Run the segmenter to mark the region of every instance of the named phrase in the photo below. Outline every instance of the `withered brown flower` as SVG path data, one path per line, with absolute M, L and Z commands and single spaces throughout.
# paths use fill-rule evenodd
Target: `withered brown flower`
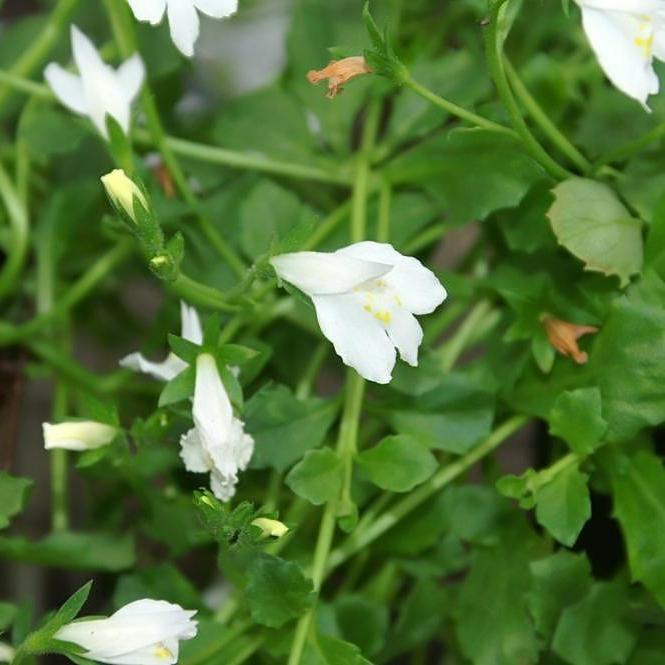
M 320 70 L 311 70 L 307 75 L 309 82 L 315 85 L 323 80 L 328 79 L 328 90 L 326 96 L 331 99 L 343 92 L 343 86 L 350 80 L 361 75 L 372 73 L 372 70 L 362 56 L 354 56 L 330 62 L 328 66 Z
M 559 353 L 572 359 L 578 364 L 585 364 L 588 360 L 588 354 L 579 348 L 577 341 L 582 336 L 599 332 L 598 328 L 593 326 L 575 324 L 546 315 L 540 318 L 544 326 L 550 343 Z

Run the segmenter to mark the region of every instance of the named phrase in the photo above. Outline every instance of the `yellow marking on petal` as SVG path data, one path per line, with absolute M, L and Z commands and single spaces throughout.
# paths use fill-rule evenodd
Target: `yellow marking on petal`
M 153 652 L 155 657 L 161 660 L 168 660 L 173 658 L 173 653 L 162 644 L 156 645 Z
M 641 49 L 645 58 L 651 58 L 652 54 L 652 49 L 654 41 L 654 36 L 652 35 L 646 38 L 642 37 L 636 37 L 634 40 L 634 44 Z
M 372 308 L 369 304 L 365 304 L 363 308 L 364 310 L 370 313 L 372 312 Z
M 394 299 L 396 303 L 399 307 L 403 307 L 403 302 L 401 298 L 396 294 L 394 297 Z
M 379 311 L 374 314 L 375 318 L 385 324 L 389 324 L 391 321 L 391 313 L 388 311 Z

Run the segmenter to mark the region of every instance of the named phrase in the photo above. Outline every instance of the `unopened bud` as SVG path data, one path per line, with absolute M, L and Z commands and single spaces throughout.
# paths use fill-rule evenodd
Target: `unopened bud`
M 309 82 L 316 85 L 323 80 L 328 79 L 328 91 L 325 97 L 332 98 L 343 92 L 343 87 L 349 80 L 362 75 L 372 73 L 372 70 L 367 63 L 364 57 L 360 56 L 352 56 L 341 60 L 333 61 L 326 67 L 320 70 L 312 70 L 307 75 Z
M 82 451 L 94 449 L 110 444 L 116 436 L 118 432 L 117 428 L 110 425 L 93 421 L 71 421 L 58 424 L 43 423 L 42 427 L 45 446 L 47 450 L 58 448 L 75 451 Z
M 260 528 L 262 532 L 262 536 L 266 538 L 271 537 L 276 538 L 280 538 L 286 534 L 289 530 L 287 526 L 280 521 L 267 518 L 258 518 L 253 520 L 251 524 Z
M 136 223 L 134 208 L 135 197 L 147 211 L 149 207 L 144 195 L 135 183 L 121 169 L 117 169 L 101 177 L 101 180 L 111 200 L 115 206 L 123 210 L 132 221 Z

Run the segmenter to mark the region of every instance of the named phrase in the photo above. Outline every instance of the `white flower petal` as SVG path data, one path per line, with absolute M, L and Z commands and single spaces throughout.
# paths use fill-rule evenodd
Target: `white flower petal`
M 191 472 L 200 473 L 210 472 L 210 460 L 206 458 L 206 454 L 196 428 L 192 428 L 185 434 L 183 434 L 180 440 L 181 448 L 180 456 L 184 463 L 187 470 Z
M 142 21 L 147 21 L 154 25 L 158 24 L 161 20 L 166 8 L 166 0 L 128 0 L 130 6 L 137 20 Z
M 137 96 L 145 78 L 145 67 L 142 58 L 137 53 L 121 65 L 116 73 L 119 85 L 129 105 Z
M 582 14 L 584 30 L 603 70 L 612 83 L 620 90 L 630 97 L 635 99 L 645 106 L 649 95 L 658 92 L 659 82 L 651 63 L 651 56 L 647 57 L 645 48 L 634 41 L 639 34 L 640 18 L 619 12 L 609 12 L 583 7 Z
M 604 11 L 615 11 L 644 14 L 654 12 L 663 9 L 663 0 L 577 0 L 578 4 L 584 8 L 598 9 Z
M 185 302 L 181 301 L 181 336 L 192 343 L 200 345 L 203 341 L 203 334 L 200 319 L 197 311 L 194 307 L 188 306 Z
M 94 449 L 110 444 L 118 433 L 117 428 L 107 424 L 94 421 L 73 421 L 56 424 L 43 423 L 42 428 L 46 450 L 57 449 L 63 449 L 75 451 L 82 451 Z
M 215 471 L 213 471 L 210 476 L 210 487 L 213 493 L 220 501 L 227 502 L 235 495 L 238 479 L 236 474 L 228 476 Z
M 214 18 L 225 18 L 230 16 L 236 12 L 238 7 L 238 0 L 194 0 L 195 7 L 205 14 Z
M 167 0 L 167 12 L 172 40 L 179 50 L 187 57 L 192 57 L 194 53 L 194 46 L 199 34 L 199 18 L 196 10 L 191 0 Z
M 46 68 L 44 72 L 45 79 L 53 92 L 62 104 L 71 110 L 78 114 L 87 115 L 87 101 L 85 95 L 81 78 L 67 71 L 56 63 L 51 63 Z
M 93 80 L 101 71 L 105 71 L 107 67 L 92 42 L 76 25 L 71 25 L 71 38 L 73 57 L 79 72 L 85 83 L 85 78 Z
M 418 366 L 418 351 L 423 339 L 423 332 L 421 327 L 414 315 L 402 308 L 394 308 L 391 313 L 391 319 L 387 326 L 387 331 L 391 341 L 398 350 L 402 359 L 409 364 L 413 366 Z
M 396 251 L 390 244 L 370 241 L 363 241 L 339 250 L 336 254 L 393 265 L 393 269 L 383 278 L 398 298 L 398 304 L 414 314 L 427 314 L 432 312 L 444 301 L 447 296 L 446 290 L 432 271 L 427 268 L 416 258 L 405 256 Z
M 344 363 L 352 367 L 365 379 L 383 384 L 389 383 L 396 358 L 395 348 L 389 339 L 385 329 L 372 315 L 364 311 L 357 298 L 353 294 L 347 295 L 316 295 L 312 297 L 320 327 L 324 335 L 333 343 L 335 350 Z
M 326 295 L 347 293 L 366 281 L 379 278 L 390 272 L 392 266 L 370 260 L 348 256 L 338 252 L 333 254 L 317 252 L 298 252 L 275 256 L 270 261 L 278 276 L 285 281 L 295 286 L 310 296 L 317 295 Z
M 187 367 L 187 364 L 172 353 L 162 362 L 153 362 L 147 359 L 141 354 L 136 352 L 126 356 L 118 362 L 121 366 L 131 370 L 150 375 L 158 380 L 166 381 L 170 381 Z

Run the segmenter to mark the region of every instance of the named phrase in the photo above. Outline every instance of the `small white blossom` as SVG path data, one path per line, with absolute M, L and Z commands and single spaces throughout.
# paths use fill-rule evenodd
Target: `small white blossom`
M 85 650 L 84 657 L 94 661 L 116 665 L 172 665 L 178 662 L 179 641 L 194 638 L 197 632 L 197 622 L 191 619 L 197 612 L 182 609 L 179 605 L 157 600 L 144 599 L 127 604 L 108 618 L 75 621 L 64 626 L 57 631 L 54 637 L 59 640 L 76 644 Z
M 129 369 L 147 374 L 159 380 L 170 381 L 187 367 L 187 363 L 171 352 L 163 362 L 152 362 L 139 353 L 133 353 L 120 360 L 120 365 Z M 203 340 L 203 334 L 199 316 L 195 308 L 188 306 L 181 300 L 181 337 L 199 346 Z
M 110 425 L 94 421 L 72 421 L 56 424 L 42 423 L 43 434 L 46 450 L 57 449 L 63 449 L 75 451 L 82 451 L 94 449 L 110 444 L 118 433 L 118 429 Z
M 10 663 L 13 659 L 15 654 L 15 650 L 9 645 L 0 641 L 0 663 Z
M 254 439 L 244 431 L 244 423 L 234 416 L 232 406 L 221 379 L 214 357 L 209 354 L 200 354 L 196 361 L 196 379 L 192 413 L 195 426 L 181 437 L 181 456 L 188 471 L 199 473 L 210 473 L 210 487 L 217 498 L 227 502 L 235 493 L 235 488 L 238 481 L 238 472 L 247 468 L 254 450 Z
M 45 78 L 54 93 L 63 105 L 79 115 L 88 116 L 103 136 L 107 138 L 106 115 L 113 117 L 127 134 L 130 125 L 131 105 L 138 94 L 145 78 L 145 68 L 142 60 L 137 53 L 126 61 L 116 70 L 105 63 L 93 44 L 76 26 L 72 24 L 71 35 L 73 57 L 79 72 L 78 76 L 68 71 L 56 63 L 49 63 L 44 72 Z
M 576 0 L 581 7 L 584 30 L 603 70 L 612 83 L 625 94 L 637 100 L 648 110 L 647 101 L 649 96 L 659 91 L 659 81 L 653 66 L 653 59 L 665 60 L 665 0 Z
M 151 23 L 153 25 L 160 23 L 166 10 L 169 23 L 172 40 L 177 47 L 185 56 L 190 57 L 194 55 L 194 46 L 198 38 L 200 29 L 198 11 L 214 18 L 226 18 L 237 12 L 238 0 L 127 0 L 137 20 Z
M 322 332 L 333 344 L 344 363 L 354 368 L 365 379 L 384 384 L 390 382 L 397 349 L 402 359 L 416 367 L 418 362 L 418 350 L 423 338 L 423 332 L 414 315 L 428 314 L 435 310 L 446 298 L 446 291 L 435 275 L 415 258 L 403 256 L 389 244 L 367 241 L 357 243 L 332 253 L 302 252 L 280 255 L 272 258 L 271 263 L 280 278 L 292 284 L 311 297 Z
M 253 520 L 251 524 L 261 529 L 262 535 L 265 538 L 281 538 L 289 532 L 289 528 L 285 524 L 280 521 L 262 517 Z

